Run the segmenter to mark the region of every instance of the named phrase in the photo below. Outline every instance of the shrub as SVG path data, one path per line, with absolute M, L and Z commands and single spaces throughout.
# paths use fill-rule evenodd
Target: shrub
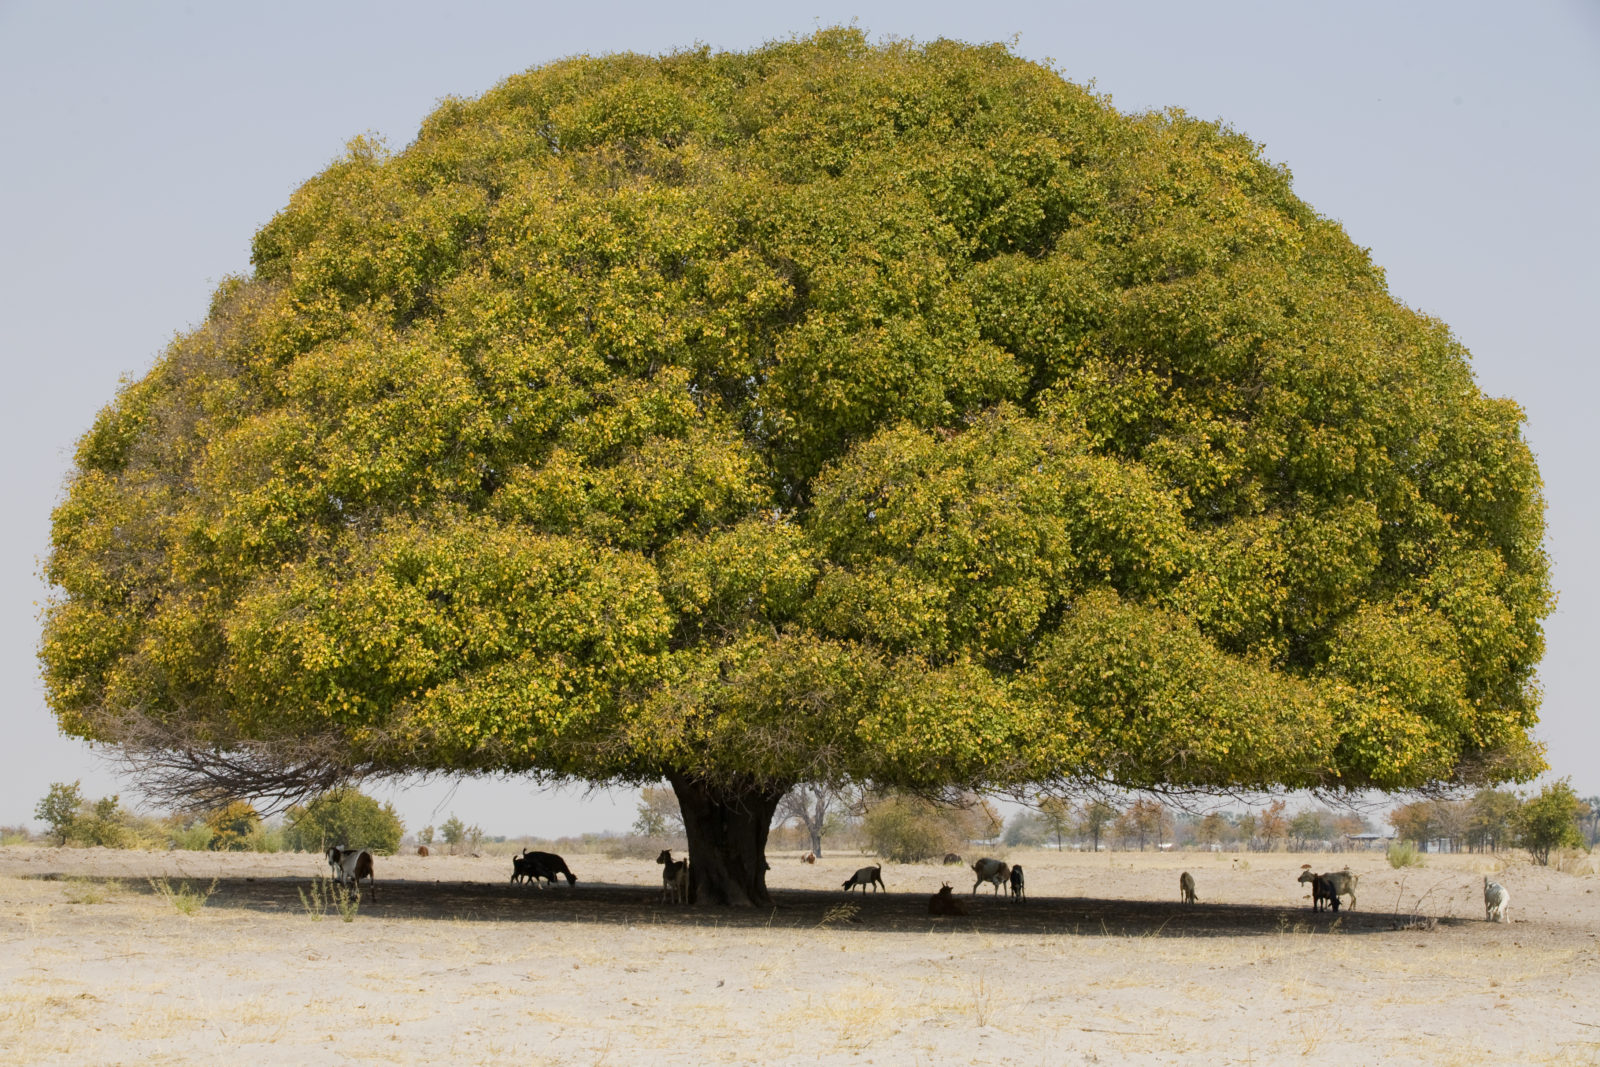
M 57 845 L 65 845 L 72 834 L 84 801 L 79 780 L 69 784 L 57 782 L 50 785 L 46 796 L 35 807 L 35 817 L 45 822 L 57 839 Z
M 969 796 L 963 805 L 941 805 L 913 796 L 891 795 L 873 805 L 863 818 L 863 832 L 872 850 L 878 855 L 896 862 L 918 862 L 938 857 L 950 851 L 961 851 L 972 839 L 993 837 L 1000 829 L 999 821 L 987 803 Z
M 176 849 L 198 851 L 209 849 L 214 834 L 210 826 L 201 820 L 188 824 L 174 821 L 167 833 L 169 844 Z
M 32 839 L 32 834 L 26 826 L 0 826 L 0 847 L 30 843 Z
M 1566 778 L 1547 786 L 1520 808 L 1513 821 L 1519 844 L 1528 850 L 1536 863 L 1548 866 L 1551 850 L 1582 847 L 1583 842 L 1577 821 L 1584 806 Z
M 205 824 L 212 832 L 209 848 L 216 851 L 241 851 L 249 849 L 250 838 L 261 822 L 260 816 L 248 801 L 236 800 L 223 807 L 208 812 L 204 817 Z
M 282 839 L 287 847 L 302 851 L 321 852 L 333 845 L 390 853 L 397 852 L 405 827 L 391 804 L 382 804 L 352 788 L 343 788 L 328 792 L 303 805 L 296 805 L 287 810 Z
M 72 838 L 90 846 L 113 848 L 123 847 L 129 843 L 129 836 L 125 822 L 125 814 L 119 807 L 119 796 L 103 797 L 73 822 L 71 834 Z
M 1391 868 L 1421 867 L 1425 865 L 1422 853 L 1410 841 L 1397 841 L 1390 844 L 1387 850 L 1387 859 Z

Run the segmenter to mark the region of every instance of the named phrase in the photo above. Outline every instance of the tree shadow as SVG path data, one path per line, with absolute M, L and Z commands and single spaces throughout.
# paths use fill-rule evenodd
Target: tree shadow
M 1184 903 L 1074 897 L 1031 897 L 1021 903 L 991 894 L 956 896 L 969 911 L 965 916 L 933 917 L 927 913 L 928 895 L 907 892 L 845 893 L 835 890 L 777 890 L 771 910 L 685 906 L 662 902 L 660 888 L 592 882 L 538 889 L 506 883 L 405 880 L 378 881 L 375 896 L 363 888 L 358 917 L 479 922 L 583 923 L 617 926 L 670 926 L 743 929 L 763 928 L 856 930 L 925 934 L 933 930 L 1025 936 L 1248 937 L 1288 933 L 1367 934 L 1465 924 L 1465 919 L 1345 909 L 1338 912 L 1254 904 Z M 293 877 L 220 877 L 205 906 L 208 912 L 235 910 L 265 914 L 306 915 L 304 897 L 313 880 Z M 158 891 L 145 879 L 119 879 L 124 890 L 153 896 Z M 188 878 L 205 888 L 211 879 Z

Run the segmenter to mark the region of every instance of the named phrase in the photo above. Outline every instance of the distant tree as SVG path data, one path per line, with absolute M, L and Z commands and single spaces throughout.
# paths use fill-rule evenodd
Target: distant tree
M 1070 829 L 1073 819 L 1071 806 L 1065 799 L 1052 795 L 1047 795 L 1040 799 L 1038 807 L 1039 814 L 1049 834 L 1054 837 L 1057 850 L 1061 851 L 1063 835 Z
M 1203 844 L 1210 845 L 1219 843 L 1228 827 L 1227 822 L 1221 814 L 1216 812 L 1209 812 L 1201 819 L 1196 832 L 1197 839 Z
M 448 819 L 440 825 L 439 831 L 442 839 L 453 854 L 464 840 L 466 833 L 466 826 L 453 812 Z
M 1335 817 L 1333 823 L 1333 832 L 1339 834 L 1341 839 L 1374 832 L 1370 820 L 1359 814 L 1352 812 L 1345 812 Z
M 1436 812 L 1431 802 L 1417 801 L 1400 805 L 1389 813 L 1389 822 L 1401 840 L 1413 842 L 1421 850 L 1437 836 L 1434 820 Z
M 862 831 L 873 852 L 897 862 L 916 862 L 937 857 L 949 851 L 963 849 L 973 841 L 997 836 L 1004 824 L 989 802 L 970 794 L 962 794 L 952 803 L 941 803 L 916 795 L 891 794 L 868 802 L 862 822 Z
M 810 839 L 811 850 L 818 858 L 822 856 L 822 840 L 831 818 L 853 798 L 853 792 L 846 787 L 821 783 L 801 783 L 786 793 L 779 803 L 776 814 L 777 821 L 797 820 L 805 829 Z
M 423 828 L 417 835 L 419 845 L 426 847 L 433 844 L 435 837 L 435 829 L 431 824 Z
M 1253 812 L 1247 811 L 1238 816 L 1235 823 L 1241 839 L 1248 850 L 1257 848 L 1256 839 L 1259 819 Z
M 637 808 L 637 817 L 633 826 L 634 832 L 646 837 L 677 836 L 683 833 L 683 820 L 676 795 L 670 788 L 647 784 L 641 791 L 641 798 Z
M 1584 842 L 1577 826 L 1583 802 L 1579 799 L 1566 778 L 1543 787 L 1539 794 L 1524 803 L 1516 816 L 1515 827 L 1519 844 L 1528 850 L 1536 863 L 1547 866 L 1551 850 L 1578 847 Z
M 80 780 L 69 784 L 57 782 L 51 784 L 46 796 L 35 806 L 35 817 L 46 823 L 57 840 L 57 845 L 66 845 L 84 804 Z
M 1017 811 L 1006 821 L 1002 838 L 1002 842 L 1009 847 L 1028 847 L 1040 845 L 1045 841 L 1050 831 L 1048 823 L 1036 811 Z
M 1266 851 L 1273 851 L 1278 841 L 1286 839 L 1288 832 L 1288 820 L 1286 816 L 1286 802 L 1280 799 L 1272 802 L 1259 818 L 1257 829 Z
M 1085 802 L 1081 808 L 1080 823 L 1081 833 L 1090 839 L 1092 849 L 1098 852 L 1103 833 L 1122 815 L 1119 809 L 1104 800 L 1095 799 Z
M 1522 802 L 1510 790 L 1481 789 L 1468 801 L 1465 832 L 1468 848 L 1477 851 L 1496 851 L 1510 845 L 1514 837 L 1514 826 L 1517 814 Z
M 1600 794 L 1583 798 L 1584 809 L 1580 816 L 1580 827 L 1584 835 L 1586 845 L 1591 848 L 1600 843 Z
M 1134 801 L 1133 805 L 1127 810 L 1128 827 L 1132 835 L 1137 838 L 1140 850 L 1144 851 L 1149 840 L 1160 843 L 1165 819 L 1165 809 L 1159 802 L 1148 798 L 1141 798 Z
M 321 851 L 331 846 L 369 849 L 390 853 L 397 852 L 404 832 L 403 824 L 391 804 L 379 802 L 352 788 L 341 788 L 324 793 L 304 805 L 294 805 L 285 812 L 284 840 L 286 847 L 303 851 Z
M 249 847 L 251 837 L 259 827 L 261 820 L 260 815 L 248 801 L 239 800 L 208 812 L 204 817 L 204 824 L 212 831 L 208 845 L 211 850 L 222 851 L 242 851 Z
M 1288 835 L 1294 840 L 1296 849 L 1304 850 L 1308 844 L 1314 841 L 1320 842 L 1328 840 L 1331 830 L 1330 812 L 1313 809 L 1302 809 L 1294 814 L 1288 821 Z

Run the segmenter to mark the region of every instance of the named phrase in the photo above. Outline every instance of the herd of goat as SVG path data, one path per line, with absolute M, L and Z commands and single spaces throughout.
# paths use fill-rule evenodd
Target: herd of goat
M 579 881 L 559 854 L 525 849 L 513 858 L 512 884 L 554 885 L 560 876 L 572 887 Z M 1359 876 L 1348 869 L 1318 874 L 1305 865 L 1297 881 L 1311 885 L 1313 911 L 1327 907 L 1337 914 L 1344 896 L 1354 908 Z M 353 886 L 359 898 L 361 880 L 366 879 L 371 900 L 376 899 L 373 853 L 369 850 L 329 847 L 326 856 L 333 878 L 342 885 Z M 1005 885 L 1013 903 L 1026 899 L 1023 867 L 985 856 L 969 865 L 975 876 L 971 895 L 987 882 L 996 896 Z M 670 850 L 663 850 L 655 861 L 662 866 L 663 902 L 689 903 L 689 859 L 673 859 Z M 1483 884 L 1486 921 L 1508 922 L 1509 890 L 1485 876 Z M 928 901 L 928 914 L 935 916 L 966 915 L 966 907 L 947 882 Z M 881 864 L 858 869 L 843 885 L 844 891 L 871 886 L 874 892 L 886 891 Z M 1179 878 L 1180 900 L 1186 904 L 1198 903 L 1195 878 L 1186 870 Z M 950 852 L 943 858 L 946 865 L 961 864 L 961 856 Z M 801 856 L 801 862 L 816 863 L 814 852 Z

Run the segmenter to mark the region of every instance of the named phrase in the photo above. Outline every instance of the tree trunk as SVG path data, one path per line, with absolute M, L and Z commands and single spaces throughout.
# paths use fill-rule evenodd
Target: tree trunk
M 820 859 L 823 856 L 821 843 L 822 839 L 820 830 L 816 829 L 810 829 L 811 845 L 811 850 L 816 858 Z
M 690 902 L 698 904 L 715 904 L 735 906 L 769 906 L 772 902 L 765 885 L 765 847 L 773 815 L 788 787 L 746 785 L 714 787 L 698 779 L 669 775 L 669 780 L 677 796 L 684 823 L 690 858 Z

